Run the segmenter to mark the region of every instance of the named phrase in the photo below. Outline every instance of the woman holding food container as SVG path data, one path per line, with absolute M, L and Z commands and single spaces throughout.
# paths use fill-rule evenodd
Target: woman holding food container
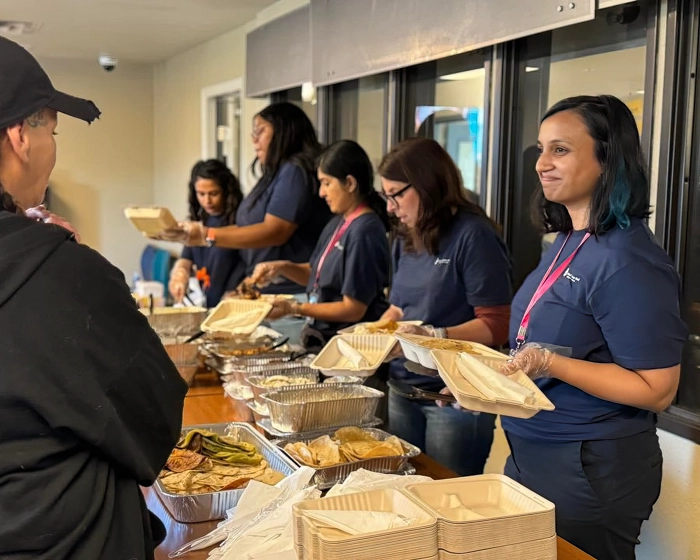
M 543 116 L 538 141 L 540 154 L 536 167 L 542 185 L 535 207 L 545 231 L 558 233 L 555 242 L 514 297 L 510 336 L 514 356 L 504 372 L 523 370 L 557 407 L 528 419 L 502 418 L 511 451 L 504 473 L 555 503 L 557 533 L 597 559 L 634 559 L 642 522 L 649 517 L 661 489 L 662 457 L 656 430 L 656 414 L 670 405 L 678 388 L 681 356 L 688 331 L 680 318 L 680 280 L 670 258 L 656 242 L 644 221 L 649 216 L 649 186 L 634 115 L 621 100 L 611 96 L 583 96 L 561 100 Z
M 385 292 L 389 284 L 391 264 L 387 235 L 389 220 L 384 202 L 373 187 L 373 169 L 367 153 L 355 141 L 343 140 L 331 145 L 319 158 L 317 175 L 320 182 L 320 194 L 335 216 L 324 229 L 308 262 L 300 263 L 284 260 L 265 262 L 257 265 L 250 279 L 251 284 L 266 285 L 280 276 L 306 288 L 310 300 L 305 303 L 283 299 L 275 300 L 269 318 L 276 319 L 290 315 L 306 317 L 307 322 L 302 333 L 302 339 L 306 348 L 319 349 L 340 330 L 358 322 L 378 320 L 388 307 Z
M 297 263 L 308 262 L 320 234 L 331 216 L 327 206 L 318 197 L 318 183 L 316 177 L 316 160 L 322 149 L 312 124 L 302 109 L 290 103 L 283 102 L 270 105 L 254 116 L 252 138 L 256 156 L 252 166 L 254 173 L 258 167 L 262 174 L 256 185 L 240 204 L 236 213 L 236 224 L 223 227 L 206 227 L 202 221 L 191 221 L 180 224 L 178 228 L 163 233 L 163 238 L 182 242 L 189 246 L 203 246 L 238 249 L 246 269 L 246 275 L 252 274 L 256 264 L 273 260 L 286 260 Z M 298 294 L 298 299 L 305 301 L 304 288 L 295 282 L 283 278 L 281 282 L 269 284 L 261 291 L 274 294 Z M 273 328 L 290 335 L 290 342 L 296 342 L 304 322 L 291 318 L 274 323 Z
M 180 303 L 187 296 L 190 277 L 193 270 L 206 297 L 206 307 L 215 307 L 219 302 L 226 291 L 235 289 L 244 277 L 245 266 L 236 249 L 206 247 L 185 247 L 181 255 L 171 270 L 168 288 L 176 303 Z M 227 166 L 219 160 L 212 159 L 198 162 L 192 167 L 188 190 L 189 210 L 189 220 L 201 220 L 206 227 L 224 227 L 235 223 L 236 212 L 243 198 L 239 181 Z
M 511 265 L 507 250 L 495 225 L 480 207 L 468 200 L 462 184 L 460 172 L 446 151 L 434 139 L 412 138 L 400 143 L 383 158 L 379 170 L 388 211 L 396 215 L 401 224 L 392 252 L 394 273 L 389 308 L 383 318 L 398 321 L 421 320 L 425 326 L 400 325 L 399 331 L 435 337 L 467 340 L 497 347 L 507 341 L 511 293 Z M 420 447 L 429 455 L 461 475 L 482 473 L 492 444 L 495 416 L 490 414 L 467 415 L 450 407 L 438 407 L 434 402 L 409 400 L 390 389 L 389 400 L 389 423 L 392 433 Z M 438 391 L 445 387 L 439 378 L 410 373 L 399 358 L 390 363 L 390 378 L 431 391 Z

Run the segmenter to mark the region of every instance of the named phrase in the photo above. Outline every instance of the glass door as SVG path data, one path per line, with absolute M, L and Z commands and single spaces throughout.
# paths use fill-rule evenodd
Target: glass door
M 485 167 L 483 163 L 483 145 L 486 134 L 484 110 L 488 93 L 487 88 L 488 80 L 486 66 L 489 49 L 450 57 L 408 68 L 405 73 L 405 100 L 402 110 L 402 128 L 400 138 L 415 136 L 433 138 L 441 144 L 454 160 L 461 172 L 464 186 L 474 201 L 482 205 L 485 186 Z

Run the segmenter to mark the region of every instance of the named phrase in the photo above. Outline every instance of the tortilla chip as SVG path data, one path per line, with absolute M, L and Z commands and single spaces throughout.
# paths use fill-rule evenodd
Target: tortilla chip
M 314 453 L 318 466 L 324 467 L 334 465 L 341 462 L 339 447 L 339 444 L 331 439 L 327 434 L 314 440 L 308 444 L 308 448 Z
M 315 467 L 317 466 L 317 461 L 314 453 L 302 442 L 296 442 L 292 443 L 285 444 L 284 450 L 290 454 L 294 459 L 305 465 Z

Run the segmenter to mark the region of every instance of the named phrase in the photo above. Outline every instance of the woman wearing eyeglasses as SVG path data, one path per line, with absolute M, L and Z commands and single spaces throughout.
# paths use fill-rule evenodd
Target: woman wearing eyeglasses
M 511 265 L 507 250 L 494 224 L 480 207 L 467 199 L 459 171 L 447 152 L 434 139 L 412 138 L 402 142 L 385 156 L 378 169 L 388 209 L 401 223 L 393 250 L 394 277 L 390 297 L 391 306 L 383 318 L 398 320 L 422 320 L 424 327 L 401 326 L 400 330 L 417 334 L 477 342 L 496 347 L 507 341 L 511 294 Z M 461 475 L 482 473 L 492 444 L 495 416 L 488 414 L 466 414 L 451 407 L 437 407 L 434 402 L 411 401 L 390 390 L 389 399 L 389 431 L 422 448 L 429 455 Z M 403 360 L 397 359 L 390 363 L 390 377 L 431 391 L 439 391 L 445 387 L 439 378 L 414 374 L 405 369 Z
M 270 105 L 254 116 L 252 138 L 256 156 L 253 165 L 253 171 L 259 168 L 262 174 L 256 185 L 240 204 L 236 213 L 236 224 L 219 228 L 205 227 L 202 222 L 184 222 L 179 234 L 171 238 L 192 246 L 208 245 L 239 250 L 246 265 L 246 274 L 250 275 L 258 263 L 276 260 L 287 260 L 297 263 L 308 262 L 320 234 L 332 215 L 327 206 L 318 196 L 318 182 L 316 176 L 316 160 L 322 149 L 312 124 L 302 109 L 290 103 L 283 102 Z M 305 288 L 287 279 L 264 288 L 265 293 L 302 293 Z
M 236 213 L 236 224 L 219 228 L 206 226 L 201 222 L 186 222 L 171 236 L 163 236 L 167 239 L 184 242 L 187 246 L 203 246 L 238 249 L 245 266 L 246 276 L 252 274 L 256 265 L 262 262 L 284 260 L 296 263 L 308 263 L 320 234 L 331 217 L 328 207 L 318 196 L 318 182 L 316 176 L 316 160 L 322 149 L 312 124 L 302 109 L 290 103 L 283 102 L 270 105 L 254 116 L 252 138 L 256 156 L 252 166 L 254 173 L 258 166 L 262 174 L 256 185 L 240 204 Z M 261 291 L 273 294 L 297 294 L 300 300 L 305 300 L 304 287 L 283 277 L 279 282 L 268 285 Z M 289 336 L 291 342 L 298 343 L 303 322 L 293 318 L 279 320 L 272 327 Z

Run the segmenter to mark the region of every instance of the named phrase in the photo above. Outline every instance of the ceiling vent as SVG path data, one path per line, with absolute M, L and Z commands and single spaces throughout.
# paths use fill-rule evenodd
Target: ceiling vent
M 41 28 L 41 24 L 21 21 L 0 21 L 0 34 L 15 36 L 35 33 L 37 31 Z

